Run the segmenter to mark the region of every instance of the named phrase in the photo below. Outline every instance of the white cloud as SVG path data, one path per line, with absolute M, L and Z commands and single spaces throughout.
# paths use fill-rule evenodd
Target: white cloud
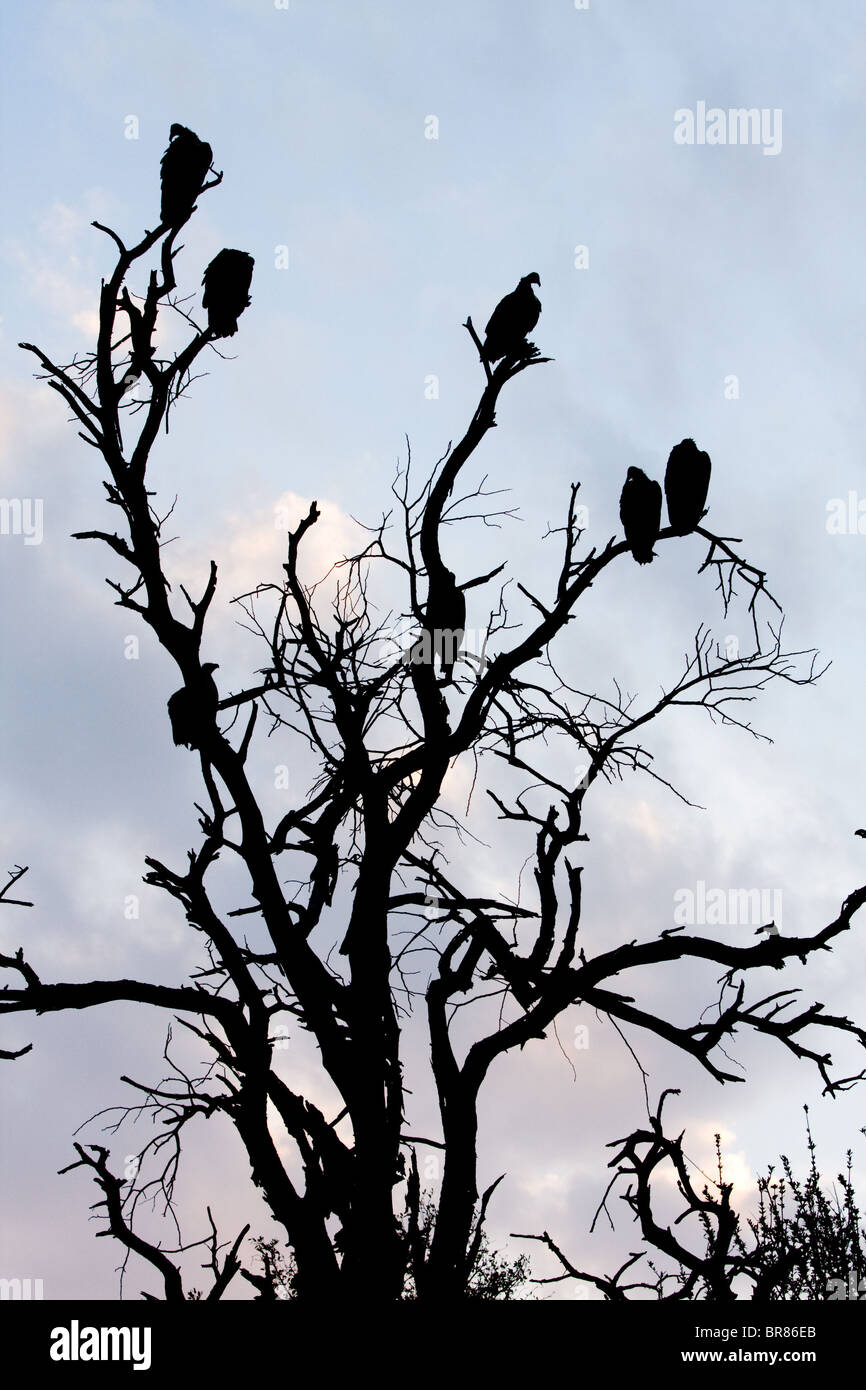
M 231 600 L 252 591 L 260 584 L 282 584 L 285 579 L 284 565 L 287 555 L 287 528 L 294 530 L 309 511 L 311 500 L 288 490 L 278 496 L 271 507 L 258 506 L 247 514 L 233 513 L 215 524 L 207 540 L 180 540 L 173 545 L 166 564 L 173 584 L 183 584 L 194 601 L 199 599 L 207 582 L 211 557 L 218 563 L 217 592 L 209 615 L 206 630 L 209 643 L 220 647 L 237 639 L 237 624 L 243 617 L 240 607 Z M 299 571 L 305 584 L 318 584 L 316 603 L 324 621 L 340 575 L 333 568 L 344 556 L 364 546 L 364 534 L 335 502 L 318 498 L 319 519 L 304 536 L 299 553 Z M 273 595 L 264 594 L 260 600 L 261 612 L 271 612 Z

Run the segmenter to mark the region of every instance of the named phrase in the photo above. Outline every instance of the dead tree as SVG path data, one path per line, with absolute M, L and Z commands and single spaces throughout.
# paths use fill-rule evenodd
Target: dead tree
M 6 882 L 0 890 L 0 905 L 11 906 L 33 907 L 33 902 L 9 897 L 9 892 L 28 870 L 26 866 L 15 865 L 8 873 Z M 23 948 L 19 948 L 14 957 L 0 954 L 0 968 L 8 968 L 20 970 L 24 979 L 27 978 L 23 957 Z M 0 1060 L 15 1060 L 32 1050 L 32 1044 L 28 1044 L 21 1048 L 12 1050 L 0 1049 Z
M 498 515 L 483 482 L 455 491 L 514 380 L 548 360 L 530 343 L 490 368 L 470 318 L 466 326 L 483 370 L 479 401 L 463 436 L 418 484 L 408 462 L 391 488 L 394 501 L 359 552 L 338 561 L 336 601 L 328 607 L 302 576 L 303 542 L 320 517 L 315 501 L 289 534 L 284 569 L 236 601 L 267 652 L 263 670 L 214 704 L 201 652 L 218 573 L 213 561 L 198 598 L 171 586 L 162 512 L 148 487 L 148 459 L 212 337 L 178 296 L 175 271 L 181 222 L 156 226 L 132 247 L 104 225 L 118 258 L 102 289 L 95 351 L 64 365 L 25 343 L 107 470 L 105 490 L 121 526 L 77 533 L 106 545 L 124 571 L 109 581 L 119 605 L 149 627 L 180 673 L 202 777 L 201 839 L 179 866 L 148 858 L 145 880 L 171 897 L 206 944 L 207 961 L 193 981 L 172 987 L 127 979 L 51 982 L 19 953 L 0 962 L 13 977 L 0 998 L 6 1016 L 73 1010 L 123 1000 L 156 1006 L 191 1030 L 212 1063 L 205 1080 L 131 1084 L 161 1125 L 159 1138 L 144 1147 L 141 1177 L 123 1182 L 110 1172 L 106 1149 L 79 1147 L 75 1167 L 89 1166 L 103 1194 L 110 1234 L 157 1269 L 170 1300 L 184 1296 L 177 1260 L 134 1234 L 135 1204 L 156 1186 L 170 1205 L 185 1127 L 199 1116 L 221 1113 L 230 1119 L 247 1153 L 252 1175 L 291 1248 L 297 1297 L 381 1303 L 401 1299 L 409 1278 L 418 1299 L 463 1299 L 496 1180 L 476 1172 L 477 1100 L 494 1060 L 547 1033 L 562 1011 L 576 1004 L 658 1037 L 696 1060 L 718 1081 L 736 1080 L 721 1045 L 739 1028 L 761 1032 L 819 1068 L 829 1092 L 849 1082 L 833 1080 L 831 1058 L 814 1034 L 866 1039 L 852 1023 L 812 1007 L 791 1013 L 788 996 L 746 999 L 748 973 L 828 949 L 866 897 L 865 887 L 849 897 L 838 919 L 808 938 L 770 936 L 746 947 L 665 929 L 652 941 L 621 940 L 589 958 L 579 945 L 585 804 L 606 782 L 636 771 L 665 782 L 641 740 L 650 724 L 686 705 L 753 733 L 743 711 L 770 680 L 808 684 L 817 675 L 814 654 L 783 650 L 781 612 L 737 541 L 700 526 L 702 569 L 715 576 L 723 605 L 747 601 L 755 649 L 727 656 L 701 626 L 677 680 L 650 702 L 580 690 L 557 673 L 569 622 L 592 585 L 597 595 L 611 566 L 634 563 L 623 539 L 586 547 L 574 484 L 552 540 L 559 548 L 549 587 L 538 595 L 517 582 L 519 611 L 510 603 L 502 566 L 477 575 L 451 541 L 455 529 Z M 463 826 L 442 802 L 445 773 L 463 755 L 475 760 L 478 781 L 504 820 L 524 831 L 536 881 L 532 902 L 478 896 L 466 889 L 458 850 Z M 725 975 L 716 1010 L 682 1027 L 637 1002 L 642 972 L 701 965 Z M 304 743 L 319 769 L 300 805 L 268 824 L 247 758 L 266 726 L 287 759 Z M 420 1139 L 407 1108 L 401 1021 L 423 999 L 440 1130 Z M 272 1053 L 277 1028 L 287 1024 L 314 1036 L 323 1069 L 342 1101 L 329 1116 L 293 1087 Z M 462 634 L 467 596 L 490 607 L 481 652 L 424 644 L 437 613 L 452 612 Z M 440 1149 L 445 1163 L 432 1238 L 424 1235 L 416 1149 L 427 1142 Z M 369 582 L 377 566 L 388 574 L 411 635 L 400 651 L 387 647 L 394 617 L 373 606 Z M 232 911 L 217 910 L 208 875 L 220 855 L 240 865 L 246 887 Z M 158 356 L 156 319 L 168 309 L 187 319 L 190 341 L 172 358 Z M 222 1264 L 211 1232 L 212 1297 L 221 1297 L 240 1262 L 238 1236 Z M 294 1141 L 304 1182 L 290 1176 L 274 1141 L 277 1127 Z M 469 1008 L 475 1020 L 475 1040 L 460 1053 L 451 1024 Z M 253 916 L 268 945 L 250 945 L 242 926 Z M 146 1183 L 143 1173 L 166 1143 L 171 1157 Z M 577 758 L 587 767 L 576 783 L 555 770 Z M 665 528 L 655 544 L 696 545 Z M 128 285 L 155 258 L 140 295 Z
M 866 1235 L 853 1184 L 851 1150 L 847 1157 L 847 1171 L 838 1175 L 842 1195 L 831 1198 L 822 1190 L 806 1106 L 810 1167 L 805 1181 L 795 1178 L 790 1160 L 782 1156 L 784 1177 L 774 1177 L 774 1169 L 758 1180 L 759 1202 L 756 1216 L 743 1218 L 732 1203 L 733 1183 L 725 1180 L 720 1136 L 716 1134 L 716 1178 L 698 1169 L 684 1151 L 685 1131 L 674 1138 L 664 1132 L 662 1114 L 666 1098 L 680 1093 L 672 1087 L 662 1093 L 655 1114 L 648 1113 L 648 1124 L 607 1146 L 616 1151 L 608 1166 L 615 1169 L 592 1223 L 593 1229 L 603 1211 L 614 1225 L 607 1202 L 615 1186 L 627 1183 L 623 1200 L 649 1249 L 636 1251 L 610 1277 L 579 1270 L 548 1233 L 515 1235 L 518 1239 L 540 1242 L 554 1254 L 563 1272 L 530 1281 L 542 1286 L 572 1280 L 598 1288 L 607 1301 L 623 1302 L 649 1295 L 666 1302 L 699 1301 L 716 1302 L 862 1298 Z M 658 1212 L 656 1181 L 660 1172 L 672 1170 L 682 1207 L 671 1224 L 664 1224 Z M 635 1278 L 637 1264 L 651 1253 L 647 1276 Z M 667 1268 L 656 1263 L 659 1253 L 666 1259 Z M 705 1182 L 699 1187 L 695 1172 L 701 1172 Z

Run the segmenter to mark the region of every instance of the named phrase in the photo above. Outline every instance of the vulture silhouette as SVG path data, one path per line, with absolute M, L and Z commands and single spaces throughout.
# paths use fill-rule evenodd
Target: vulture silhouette
M 537 324 L 541 310 L 541 305 L 532 288 L 533 284 L 540 286 L 540 276 L 534 272 L 521 278 L 515 290 L 503 298 L 494 310 L 487 325 L 483 353 L 487 363 L 493 363 L 504 357 L 517 356 L 525 345 L 527 336 Z
M 217 686 L 211 673 L 218 667 L 218 663 L 205 663 L 195 681 L 172 694 L 168 701 L 168 710 L 175 745 L 192 749 L 201 747 L 210 729 L 210 722 L 217 709 L 219 698 Z
M 651 479 L 639 468 L 629 467 L 620 500 L 620 515 L 625 532 L 626 540 L 636 561 L 641 564 L 651 563 L 654 555 L 653 546 L 658 537 L 661 519 L 662 491 L 660 484 Z
M 688 438 L 673 447 L 667 462 L 664 487 L 670 525 L 676 535 L 685 535 L 695 530 L 703 516 L 710 481 L 711 461 L 707 453 L 698 449 L 693 439 Z
M 431 582 L 425 618 L 425 629 L 430 635 L 431 651 L 439 657 L 445 683 L 451 683 L 456 657 L 464 639 L 466 616 L 466 601 L 464 592 L 457 586 L 454 574 L 444 566 Z
M 215 338 L 232 336 L 237 332 L 239 316 L 250 303 L 249 292 L 255 260 L 248 253 L 234 249 L 222 249 L 206 268 L 202 282 L 204 289 L 202 304 L 208 315 L 208 328 Z
M 191 211 L 205 181 L 214 155 L 210 145 L 200 140 L 192 131 L 175 122 L 170 129 L 170 141 L 161 161 L 161 222 L 174 225 L 183 222 Z

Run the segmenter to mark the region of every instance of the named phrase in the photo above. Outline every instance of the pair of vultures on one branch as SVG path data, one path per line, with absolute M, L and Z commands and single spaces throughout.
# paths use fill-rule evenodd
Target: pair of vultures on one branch
M 671 533 L 682 537 L 694 531 L 705 513 L 705 505 L 710 481 L 711 463 L 708 453 L 698 450 L 694 439 L 688 438 L 673 447 L 668 459 L 664 487 Z M 654 556 L 653 546 L 660 536 L 662 497 L 661 486 L 636 467 L 629 467 L 620 500 L 620 515 L 628 542 L 635 560 L 641 564 L 650 563 Z

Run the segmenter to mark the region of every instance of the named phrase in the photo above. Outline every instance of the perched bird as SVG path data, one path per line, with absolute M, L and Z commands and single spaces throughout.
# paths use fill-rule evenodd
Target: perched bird
M 774 922 L 769 923 L 769 924 L 758 927 L 755 933 L 757 935 L 762 934 L 766 934 L 769 936 L 777 936 L 780 934 L 778 928 Z
M 184 221 L 191 211 L 205 181 L 214 155 L 210 145 L 200 140 L 192 131 L 175 122 L 170 129 L 170 141 L 161 161 L 161 221 L 173 225 Z
M 211 672 L 219 667 L 217 663 L 206 663 L 201 667 L 200 676 L 191 687 L 188 683 L 168 699 L 168 710 L 175 745 L 182 745 L 191 749 L 201 747 L 212 717 L 216 712 L 219 699 L 218 690 Z
M 651 563 L 654 553 L 652 547 L 658 537 L 661 519 L 662 491 L 660 483 L 649 479 L 641 469 L 632 466 L 628 468 L 626 481 L 623 487 L 620 500 L 620 514 L 626 537 L 634 558 L 640 564 Z
M 441 664 L 445 684 L 451 683 L 454 666 L 465 634 L 466 602 L 464 593 L 457 585 L 453 573 L 440 563 L 430 577 L 428 598 L 420 635 L 411 648 L 405 659 L 406 664 L 415 667 L 422 665 L 433 667 L 437 655 Z
M 237 331 L 239 317 L 250 303 L 249 292 L 255 260 L 248 253 L 234 249 L 222 249 L 206 268 L 202 281 L 204 288 L 202 303 L 208 314 L 208 328 L 215 337 L 233 336 Z
M 687 535 L 697 527 L 703 515 L 710 481 L 711 463 L 709 455 L 703 451 L 699 451 L 693 439 L 688 438 L 673 447 L 667 462 L 664 487 L 670 524 L 676 535 Z
M 534 272 L 521 278 L 515 290 L 503 298 L 494 310 L 487 325 L 483 353 L 487 363 L 493 363 L 504 357 L 518 355 L 527 337 L 539 320 L 541 305 L 532 288 L 533 284 L 540 286 L 540 276 Z
M 432 651 L 439 657 L 445 683 L 451 683 L 455 662 L 464 638 L 466 617 L 466 600 L 463 591 L 457 586 L 454 574 L 443 566 L 441 571 L 432 582 L 427 606 L 425 627 L 430 636 Z

